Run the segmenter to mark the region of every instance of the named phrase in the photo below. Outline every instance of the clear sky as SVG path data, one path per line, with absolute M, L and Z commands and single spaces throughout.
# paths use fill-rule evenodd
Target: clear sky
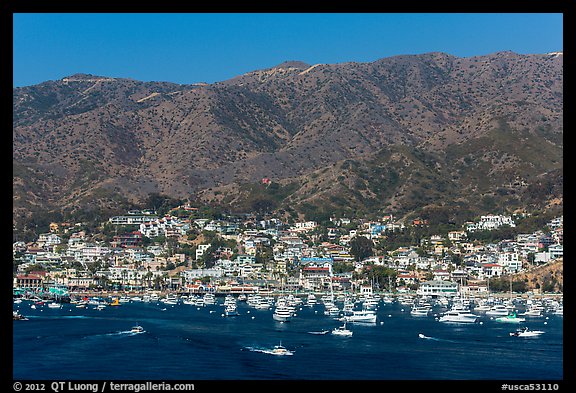
M 164 81 L 185 84 L 201 82 L 214 83 L 254 70 L 268 68 L 288 60 L 298 60 L 311 64 L 353 62 L 371 62 L 384 57 L 442 51 L 462 58 L 508 50 L 523 54 L 545 53 L 563 50 L 563 15 L 559 13 L 67 13 L 14 13 L 13 18 L 13 87 L 20 87 L 58 79 L 77 73 L 84 73 L 102 76 L 131 78 L 142 81 Z

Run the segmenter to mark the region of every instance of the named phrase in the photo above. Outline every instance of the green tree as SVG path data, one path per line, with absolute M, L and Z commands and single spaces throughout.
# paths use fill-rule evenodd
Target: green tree
M 374 255 L 373 250 L 374 245 L 372 241 L 364 236 L 355 236 L 350 242 L 350 253 L 354 256 L 356 261 L 361 261 L 366 258 Z

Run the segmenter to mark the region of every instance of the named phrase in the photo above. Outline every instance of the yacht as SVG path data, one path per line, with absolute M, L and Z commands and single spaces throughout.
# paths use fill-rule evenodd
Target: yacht
M 275 355 L 293 355 L 293 352 L 289 350 L 280 343 L 279 345 L 275 345 L 274 348 L 268 353 Z
M 489 304 L 485 303 L 480 303 L 480 304 L 476 306 L 475 305 L 473 309 L 475 312 L 479 312 L 484 313 L 491 310 L 492 307 Z
M 493 305 L 490 309 L 485 312 L 486 316 L 494 316 L 498 317 L 502 316 L 506 316 L 509 314 L 509 310 L 505 305 L 501 304 L 495 304 L 497 305 Z
M 351 315 L 344 316 L 344 320 L 347 322 L 353 322 L 376 323 L 377 315 L 374 310 L 362 309 L 364 310 L 354 310 Z
M 414 316 L 428 316 L 430 313 L 432 309 L 430 306 L 413 306 L 410 312 L 411 315 Z
M 553 312 L 553 314 L 559 316 L 563 316 L 563 305 L 561 305 L 557 307 Z
M 144 332 L 144 328 L 143 327 L 139 325 L 136 325 L 132 327 L 130 331 L 132 333 L 142 333 Z
M 275 309 L 273 315 L 273 319 L 277 321 L 284 322 L 290 321 L 292 314 L 290 309 L 287 305 L 283 304 L 279 304 Z
M 363 307 L 368 310 L 374 310 L 376 309 L 378 305 L 380 300 L 379 297 L 373 296 L 367 296 L 363 301 Z
M 542 317 L 543 315 L 543 310 L 541 307 L 537 306 L 532 306 L 527 309 L 526 309 L 524 313 L 520 314 L 521 315 L 527 317 Z
M 226 304 L 225 309 L 225 313 L 224 311 L 225 316 L 235 316 L 239 315 L 237 309 L 236 303 L 234 302 L 235 303 L 230 303 Z
M 166 304 L 172 305 L 176 305 L 178 302 L 177 296 L 173 294 L 169 294 L 165 297 L 159 300 L 162 302 Z
M 468 311 L 462 310 L 449 310 L 439 317 L 439 322 L 458 323 L 473 323 L 478 322 L 479 316 Z
M 336 305 L 334 302 L 330 301 L 330 302 L 325 303 L 325 309 L 324 314 L 327 315 L 334 316 L 338 316 L 340 312 L 340 310 Z
M 216 303 L 216 299 L 214 293 L 208 292 L 210 293 L 205 293 L 203 296 L 204 304 L 207 305 L 212 305 Z
M 312 293 L 311 293 L 307 295 L 307 300 L 306 304 L 311 307 L 317 304 L 317 300 L 316 296 Z

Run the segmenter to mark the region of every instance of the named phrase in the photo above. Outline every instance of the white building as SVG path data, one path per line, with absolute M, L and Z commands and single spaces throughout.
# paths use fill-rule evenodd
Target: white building
M 421 296 L 442 297 L 453 297 L 458 295 L 458 284 L 455 282 L 444 280 L 431 280 L 420 284 L 416 291 L 417 295 Z
M 498 254 L 498 258 L 497 263 L 503 266 L 506 271 L 511 272 L 517 272 L 521 270 L 522 266 L 522 261 L 518 252 L 502 252 Z
M 476 230 L 494 230 L 504 225 L 508 225 L 511 227 L 515 227 L 515 223 L 510 216 L 496 215 L 486 215 L 481 217 L 479 223 L 468 223 L 466 229 L 471 232 L 473 232 Z
M 203 256 L 206 251 L 207 250 L 209 249 L 211 245 L 209 244 L 201 244 L 197 246 L 195 258 L 197 260 Z

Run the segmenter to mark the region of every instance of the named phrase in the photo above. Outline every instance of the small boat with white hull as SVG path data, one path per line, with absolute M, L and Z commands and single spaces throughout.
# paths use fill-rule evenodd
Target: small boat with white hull
M 534 330 L 529 330 L 528 327 L 524 327 L 523 329 L 519 329 L 513 332 L 510 332 L 510 336 L 519 337 L 535 337 L 545 333 L 544 331 Z
M 279 345 L 275 345 L 274 348 L 268 353 L 279 356 L 293 355 L 293 352 L 289 350 L 280 343 Z
M 28 318 L 24 316 L 17 311 L 13 311 L 13 320 L 28 320 Z
M 353 335 L 353 332 L 350 330 L 346 328 L 346 323 L 344 323 L 344 325 L 337 327 L 332 330 L 332 334 L 335 335 L 341 336 L 350 337 Z

